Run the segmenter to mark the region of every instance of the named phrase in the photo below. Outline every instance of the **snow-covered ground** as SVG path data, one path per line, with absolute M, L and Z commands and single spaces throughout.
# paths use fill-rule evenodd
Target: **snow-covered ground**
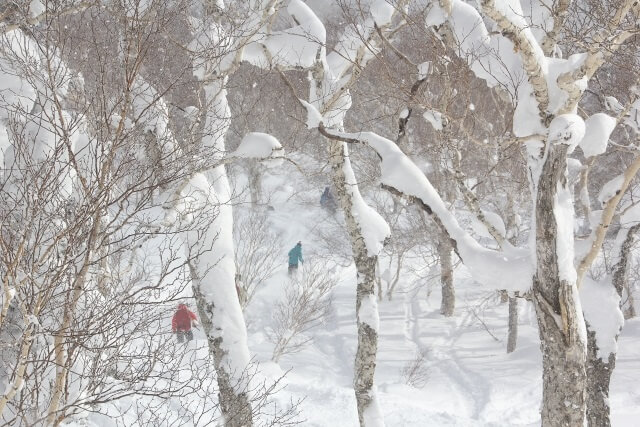
M 541 399 L 541 358 L 535 315 L 532 305 L 521 299 L 518 344 L 515 352 L 506 355 L 506 344 L 508 308 L 495 293 L 489 293 L 476 285 L 462 266 L 456 270 L 455 279 L 457 296 L 455 317 L 445 318 L 439 314 L 440 293 L 437 284 L 419 287 L 401 281 L 392 301 L 385 300 L 380 303 L 380 336 L 376 380 L 386 424 L 391 426 L 539 426 L 539 403 Z M 333 289 L 333 310 L 326 322 L 312 330 L 313 340 L 302 352 L 283 356 L 277 365 L 270 361 L 273 345 L 267 339 L 267 332 L 272 324 L 273 307 L 286 285 L 286 252 L 299 240 L 303 241 L 305 260 L 311 262 L 322 250 L 314 238 L 318 229 L 331 222 L 328 214 L 311 201 L 318 201 L 322 188 L 306 191 L 280 184 L 267 179 L 264 185 L 272 190 L 270 219 L 279 232 L 282 244 L 282 271 L 261 289 L 247 310 L 250 350 L 266 375 L 275 378 L 286 373 L 284 389 L 276 397 L 284 406 L 292 400 L 304 399 L 299 407 L 304 426 L 357 426 L 356 401 L 351 386 L 357 338 L 355 323 L 355 270 L 353 266 L 336 270 L 341 282 Z M 640 389 L 636 386 L 640 367 L 640 318 L 626 323 L 620 342 L 619 358 L 611 389 L 612 422 L 614 426 L 635 426 L 640 415 Z M 406 384 L 401 371 L 421 352 L 425 355 L 422 367 L 423 383 L 416 387 Z
M 387 427 L 464 426 L 536 426 L 540 424 L 539 409 L 542 391 L 541 374 L 541 358 L 535 315 L 531 304 L 520 299 L 518 344 L 515 352 L 506 354 L 508 306 L 497 295 L 476 284 L 461 264 L 455 271 L 456 309 L 454 318 L 444 318 L 439 312 L 441 294 L 437 282 L 417 286 L 406 279 L 400 281 L 391 301 L 386 298 L 380 302 L 380 331 L 376 382 Z M 332 256 L 318 236 L 345 232 L 337 226 L 336 219 L 319 207 L 319 199 L 325 184 L 312 184 L 292 170 L 288 176 L 267 174 L 263 182 L 264 193 L 272 210 L 267 210 L 268 222 L 277 233 L 281 251 L 282 265 L 280 271 L 259 289 L 246 311 L 250 352 L 260 371 L 254 380 L 276 381 L 283 376 L 280 390 L 272 397 L 282 409 L 299 400 L 299 425 L 311 427 L 349 427 L 358 425 L 355 397 L 352 387 L 353 365 L 357 341 L 355 317 L 355 267 L 334 266 L 338 282 L 332 292 L 332 309 L 325 322 L 309 331 L 313 341 L 297 353 L 284 355 L 277 364 L 271 361 L 274 345 L 268 338 L 274 324 L 274 307 L 283 297 L 290 280 L 287 275 L 287 251 L 302 239 L 306 269 L 317 260 Z M 619 356 L 611 387 L 612 422 L 615 427 L 636 426 L 640 417 L 640 389 L 637 385 L 640 371 L 640 319 L 634 319 L 625 325 L 619 344 Z M 137 398 L 133 397 L 118 402 L 116 412 L 128 412 L 117 421 L 109 416 L 90 415 L 86 421 L 71 426 L 137 425 L 140 421 L 132 409 Z M 189 344 L 184 355 L 187 365 L 200 365 L 207 359 L 206 340 L 201 330 L 195 330 L 195 341 Z M 189 417 L 179 415 L 180 403 L 172 398 L 164 407 L 176 416 L 180 425 L 210 425 L 210 416 L 191 423 Z M 200 403 L 193 398 L 181 401 L 197 413 L 201 403 L 216 404 L 213 377 L 210 391 L 202 390 Z M 413 385 L 407 384 L 403 371 L 421 352 L 424 356 L 419 369 L 420 377 Z M 238 208 L 246 213 L 249 208 L 245 205 Z

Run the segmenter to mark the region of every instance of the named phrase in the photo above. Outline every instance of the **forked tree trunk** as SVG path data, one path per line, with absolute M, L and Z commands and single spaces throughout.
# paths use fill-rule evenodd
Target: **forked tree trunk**
M 442 294 L 441 301 L 440 313 L 446 317 L 450 317 L 453 316 L 455 307 L 455 291 L 453 281 L 452 250 L 450 239 L 445 233 L 440 233 L 439 240 L 437 247 L 440 263 L 440 277 Z
M 356 311 L 357 315 L 358 339 L 354 373 L 354 387 L 357 403 L 358 414 L 360 425 L 364 427 L 383 426 L 384 424 L 379 408 L 374 383 L 378 338 L 377 325 L 370 325 L 372 316 L 377 321 L 378 314 L 375 292 L 377 256 L 369 256 L 364 237 L 353 212 L 353 197 L 346 181 L 345 168 L 351 168 L 346 151 L 346 145 L 341 141 L 329 140 L 330 163 L 332 170 L 332 177 L 344 214 L 348 232 L 351 242 L 357 273 Z
M 596 332 L 590 329 L 587 322 L 588 332 L 588 357 L 587 372 L 588 376 L 587 389 L 587 419 L 589 427 L 607 427 L 611 425 L 610 420 L 609 393 L 610 380 L 616 363 L 616 353 L 609 353 L 606 360 L 598 355 L 598 350 Z M 636 234 L 640 228 L 640 223 L 624 231 L 626 235 L 619 250 L 619 256 L 613 268 L 612 277 L 612 283 L 621 298 L 626 285 L 629 265 L 629 256 Z
M 586 404 L 586 345 L 585 328 L 578 297 L 574 274 L 572 279 L 562 272 L 561 268 L 566 269 L 566 265 L 560 266 L 559 256 L 562 245 L 573 245 L 573 227 L 561 227 L 556 214 L 560 201 L 570 204 L 571 199 L 566 177 L 566 165 L 567 145 L 558 145 L 548 142 L 548 154 L 543 166 L 537 188 L 535 213 L 536 223 L 536 245 L 537 269 L 533 279 L 533 298 L 537 314 L 543 359 L 543 398 L 541 410 L 542 426 L 547 427 L 569 426 L 574 427 L 583 427 L 585 418 Z
M 508 329 L 507 353 L 511 353 L 515 350 L 517 345 L 518 331 L 518 299 L 516 296 L 512 297 L 510 296 L 508 299 L 508 311 L 509 309 Z

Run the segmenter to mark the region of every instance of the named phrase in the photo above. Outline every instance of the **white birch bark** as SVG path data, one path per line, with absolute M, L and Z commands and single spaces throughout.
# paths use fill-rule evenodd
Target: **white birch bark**
M 230 204 L 231 192 L 224 163 L 206 174 L 205 185 L 200 191 L 209 192 L 206 203 L 215 206 L 214 218 L 203 236 L 198 232 L 188 234 L 188 248 L 196 248 L 196 253 L 203 253 L 191 265 L 193 291 L 216 368 L 220 403 L 225 425 L 229 427 L 252 426 L 253 422 L 248 380 L 246 376 L 250 361 L 245 321 L 235 288 L 235 277 L 236 273 L 234 257 L 232 208 Z M 226 98 L 225 79 L 204 84 L 203 90 L 206 107 L 204 128 L 207 133 L 201 144 L 221 157 L 225 150 L 225 136 L 230 123 L 230 113 Z
M 563 197 L 566 203 L 571 203 L 566 178 L 567 145 L 554 145 L 551 140 L 547 145 L 548 151 L 537 186 L 535 210 L 536 229 L 536 253 L 537 269 L 533 279 L 532 293 L 537 315 L 543 360 L 543 399 L 541 412 L 542 426 L 583 426 L 586 408 L 586 332 L 577 290 L 573 265 L 562 266 L 567 262 L 564 245 L 573 245 L 573 228 L 561 223 L 572 220 L 563 213 L 558 213 L 558 199 Z M 573 269 L 573 274 L 563 272 L 563 268 Z
M 228 75 L 240 65 L 245 46 L 263 27 L 275 10 L 276 0 L 251 2 L 251 15 L 245 20 L 240 39 L 232 40 L 235 48 L 217 63 L 194 61 L 194 73 L 202 82 L 201 102 L 203 106 L 201 118 L 203 122 L 204 135 L 200 143 L 203 149 L 210 150 L 214 159 L 219 159 L 222 163 L 204 174 L 192 177 L 191 182 L 182 192 L 183 197 L 194 196 L 201 208 L 207 207 L 213 218 L 207 230 L 202 234 L 198 231 L 189 233 L 187 239 L 187 254 L 194 250 L 200 255 L 190 263 L 193 291 L 216 370 L 223 421 L 226 427 L 247 427 L 253 425 L 249 378 L 246 373 L 250 362 L 246 326 L 235 286 L 236 273 L 233 238 L 233 217 L 230 203 L 232 196 L 225 166 L 222 160 L 225 153 L 225 137 L 230 124 L 230 111 L 227 100 L 226 86 Z M 201 50 L 211 49 L 209 36 L 205 35 L 202 42 L 197 34 L 194 46 Z M 229 37 L 221 26 L 210 29 L 204 27 L 205 32 L 211 30 L 216 37 Z M 216 7 L 210 8 L 205 4 L 205 10 L 212 15 L 221 11 Z
M 350 162 L 346 143 L 333 139 L 329 133 L 323 133 L 328 139 L 332 178 L 344 213 L 357 271 L 356 300 L 356 314 L 358 329 L 358 344 L 355 361 L 354 384 L 360 426 L 373 427 L 384 426 L 384 421 L 378 402 L 374 379 L 376 363 L 378 332 L 378 310 L 375 295 L 376 272 L 378 255 L 389 232 L 388 226 L 378 214 L 366 205 L 360 194 Z M 319 56 L 310 74 L 310 106 L 331 128 L 342 129 L 344 117 L 351 105 L 349 89 L 355 82 L 381 42 L 377 37 L 386 33 L 396 12 L 394 6 L 387 4 L 376 4 L 372 6 L 373 16 L 367 17 L 361 25 L 362 34 L 355 34 L 348 29 L 334 51 L 325 59 L 323 49 L 319 50 Z M 373 227 L 365 227 L 363 223 L 378 223 Z M 312 128 L 314 119 L 310 119 L 307 124 Z
M 375 295 L 375 284 L 377 260 L 377 254 L 371 255 L 368 251 L 362 229 L 359 224 L 354 207 L 354 192 L 358 192 L 357 187 L 353 186 L 352 180 L 353 172 L 348 158 L 346 144 L 340 141 L 329 141 L 329 148 L 333 182 L 343 210 L 357 271 L 356 300 L 356 310 L 358 334 L 358 342 L 355 360 L 354 387 L 358 408 L 359 421 L 361 426 L 383 426 L 384 424 L 377 397 L 374 382 L 378 337 L 378 318 L 377 303 Z M 360 197 L 358 193 L 355 197 Z

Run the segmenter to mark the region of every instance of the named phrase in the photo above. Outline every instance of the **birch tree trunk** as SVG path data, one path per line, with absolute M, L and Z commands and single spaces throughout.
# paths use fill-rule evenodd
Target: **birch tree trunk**
M 374 382 L 378 337 L 378 328 L 377 321 L 378 314 L 375 293 L 375 285 L 377 256 L 369 256 L 363 234 L 354 215 L 352 190 L 347 188 L 347 178 L 345 174 L 347 168 L 351 174 L 351 166 L 347 155 L 345 143 L 329 139 L 329 151 L 333 182 L 343 209 L 348 232 L 351 242 L 357 274 L 356 312 L 357 316 L 358 342 L 355 362 L 354 387 L 357 403 L 359 421 L 361 426 L 383 426 L 384 422 L 378 404 Z M 372 315 L 376 320 L 371 320 Z
M 442 294 L 441 301 L 440 313 L 446 317 L 450 317 L 453 316 L 455 307 L 455 291 L 453 281 L 452 252 L 452 247 L 449 236 L 448 236 L 443 232 L 441 232 L 439 238 L 437 249 L 440 261 L 440 277 Z
M 234 256 L 232 207 L 229 203 L 232 196 L 225 165 L 223 164 L 206 173 L 206 177 L 195 178 L 189 196 L 197 198 L 200 209 L 212 215 L 212 220 L 206 230 L 196 230 L 188 235 L 188 250 L 196 249 L 197 256 L 190 264 L 193 291 L 216 371 L 219 390 L 219 400 L 225 427 L 247 427 L 253 425 L 252 410 L 249 393 L 249 380 L 246 373 L 250 362 L 245 321 L 235 287 L 236 272 Z M 230 124 L 230 112 L 226 95 L 226 77 L 203 84 L 202 97 L 207 108 L 203 113 L 204 129 L 213 130 L 212 134 L 205 134 L 201 142 L 203 148 L 210 150 L 214 156 L 221 157 L 225 151 L 225 136 Z
M 253 161 L 249 168 L 249 186 L 251 201 L 252 206 L 257 206 L 261 202 L 262 198 L 262 174 L 260 169 L 260 165 Z
M 507 349 L 507 353 L 511 353 L 515 350 L 517 345 L 518 331 L 518 298 L 515 296 L 509 296 L 508 301 L 508 313 L 509 311 L 508 320 L 508 332 Z
M 586 406 L 586 348 L 584 322 L 578 297 L 574 270 L 573 279 L 566 277 L 562 270 L 569 267 L 560 265 L 559 257 L 565 245 L 573 243 L 572 228 L 560 223 L 561 219 L 556 214 L 560 198 L 570 204 L 571 197 L 567 187 L 566 170 L 567 144 L 556 145 L 549 141 L 547 158 L 544 162 L 538 184 L 535 209 L 537 270 L 534 276 L 532 290 L 537 314 L 543 359 L 543 400 L 541 410 L 542 426 L 547 427 L 569 426 L 580 427 L 584 425 Z
M 607 427 L 611 425 L 610 420 L 610 410 L 608 402 L 610 378 L 615 366 L 616 356 L 614 353 L 610 353 L 606 361 L 597 356 L 598 349 L 595 331 L 589 329 L 589 325 L 587 322 L 588 334 L 588 353 L 587 372 L 588 376 L 587 387 L 587 421 L 589 427 Z
M 205 296 L 204 289 L 207 285 L 201 279 L 195 267 L 190 266 L 193 291 L 202 325 L 207 337 L 210 352 L 213 357 L 219 391 L 218 397 L 225 427 L 245 427 L 253 425 L 251 401 L 248 392 L 248 388 L 243 384 L 247 377 L 244 377 L 245 372 L 234 372 L 228 360 L 229 352 L 225 347 L 222 334 L 223 330 L 220 326 L 215 324 L 214 320 L 220 314 L 215 314 L 216 310 L 215 302 Z
M 587 389 L 587 419 L 589 427 L 607 427 L 611 425 L 610 419 L 609 392 L 610 381 L 616 362 L 616 353 L 610 352 L 606 358 L 599 354 L 596 331 L 591 329 L 587 323 L 588 336 Z M 640 223 L 632 227 L 621 232 L 626 234 L 623 239 L 618 258 L 616 263 L 613 267 L 612 283 L 621 298 L 626 285 L 631 251 L 637 233 L 640 228 Z
M 630 319 L 636 317 L 635 303 L 633 289 L 630 285 L 631 285 L 628 280 L 625 280 L 625 286 L 624 293 L 625 303 L 623 306 L 623 313 L 625 320 Z

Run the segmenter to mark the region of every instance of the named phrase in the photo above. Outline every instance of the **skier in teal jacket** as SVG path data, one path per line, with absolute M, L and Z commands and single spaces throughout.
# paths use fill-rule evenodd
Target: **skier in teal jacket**
M 304 262 L 302 255 L 302 243 L 299 241 L 294 248 L 291 249 L 288 254 L 289 260 L 288 272 L 290 276 L 294 271 L 297 271 L 298 267 L 298 263 L 299 261 L 302 265 Z

